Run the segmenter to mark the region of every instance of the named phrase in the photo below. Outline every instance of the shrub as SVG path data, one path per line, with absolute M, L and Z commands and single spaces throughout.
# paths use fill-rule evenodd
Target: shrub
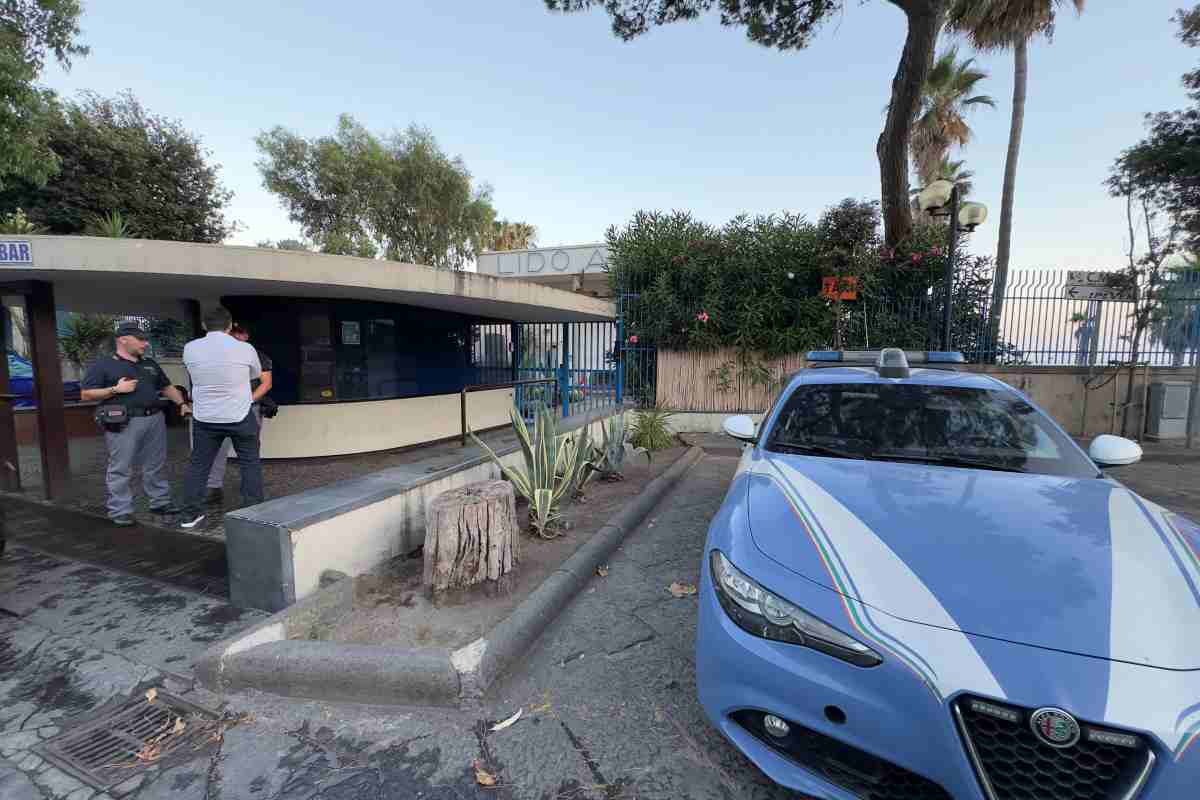
M 88 366 L 113 339 L 118 320 L 116 316 L 100 314 L 74 314 L 67 320 L 64 332 L 60 335 L 58 343 L 60 352 L 64 358 L 82 371 Z
M 638 212 L 626 227 L 608 229 L 610 280 L 614 293 L 624 293 L 627 345 L 688 351 L 730 348 L 772 356 L 834 346 L 852 350 L 887 345 L 919 350 L 940 345 L 944 270 L 949 247 L 947 226 L 941 220 L 918 224 L 900 248 L 885 249 L 880 241 L 878 204 L 848 199 L 826 210 L 815 225 L 799 215 L 740 217 L 717 229 L 682 212 L 667 214 Z M 965 254 L 966 236 L 960 242 L 952 309 L 957 347 L 969 352 L 984 343 L 978 332 L 986 321 L 992 274 L 991 260 Z M 821 295 L 822 277 L 856 277 L 859 297 L 854 301 L 833 301 Z M 626 375 L 627 391 L 634 388 L 634 376 Z
M 32 235 L 45 233 L 46 229 L 32 222 L 20 207 L 0 218 L 0 234 L 13 235 Z
M 659 409 L 649 409 L 636 413 L 635 419 L 629 439 L 630 443 L 636 448 L 644 449 L 649 452 L 671 448 L 675 443 L 675 438 L 667 424 L 667 420 L 672 416 L 671 412 Z

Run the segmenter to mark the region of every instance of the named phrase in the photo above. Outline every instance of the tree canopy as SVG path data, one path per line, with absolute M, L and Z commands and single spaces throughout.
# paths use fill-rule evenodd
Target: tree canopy
M 37 184 L 43 184 L 58 168 L 57 157 L 48 142 L 46 127 L 55 112 L 55 96 L 52 92 L 36 85 L 49 53 L 65 68 L 70 68 L 72 57 L 86 55 L 88 49 L 78 42 L 81 7 L 79 0 L 1 0 L 0 5 L 0 189 L 16 177 Z
M 303 242 L 295 239 L 282 239 L 277 241 L 267 240 L 258 241 L 255 247 L 270 249 L 276 249 L 288 251 L 309 252 L 310 248 Z
M 1148 135 L 1140 142 L 1122 153 L 1115 162 L 1108 186 L 1114 195 L 1131 194 L 1166 213 L 1181 230 L 1185 246 L 1194 252 L 1200 250 L 1200 70 L 1185 73 L 1182 81 L 1194 103 L 1184 110 L 1159 112 L 1146 115 Z M 1187 11 L 1179 11 L 1173 19 L 1180 25 L 1179 38 L 1189 47 L 1200 46 L 1200 4 Z
M 488 186 L 475 187 L 463 160 L 445 155 L 430 131 L 416 127 L 381 138 L 369 132 L 348 115 L 341 115 L 334 135 L 306 139 L 280 126 L 259 135 L 256 140 L 261 156 L 258 165 L 266 188 L 279 197 L 291 220 L 301 225 L 304 235 L 324 252 L 384 258 L 459 270 L 488 243 L 495 215 Z
M 59 162 L 59 172 L 42 187 L 30 179 L 13 180 L 0 194 L 0 215 L 21 208 L 32 222 L 54 234 L 86 234 L 98 220 L 118 214 L 140 238 L 216 243 L 224 240 L 236 228 L 223 213 L 232 195 L 218 180 L 219 165 L 211 164 L 198 136 L 185 129 L 180 122 L 150 113 L 128 92 L 109 99 L 87 91 L 48 118 L 45 131 L 46 141 Z
M 844 0 L 544 0 L 550 11 L 575 12 L 600 7 L 610 16 L 614 34 L 625 41 L 637 37 L 654 27 L 697 18 L 716 9 L 722 25 L 743 28 L 750 41 L 781 50 L 804 49 L 823 25 L 844 8 Z M 913 217 L 909 201 L 909 148 L 912 126 L 920 105 L 922 87 L 932 64 L 938 34 L 950 0 L 887 0 L 906 14 L 908 31 L 891 87 L 891 97 L 885 122 L 876 150 L 880 169 L 882 213 L 886 243 L 894 248 L 912 232 Z

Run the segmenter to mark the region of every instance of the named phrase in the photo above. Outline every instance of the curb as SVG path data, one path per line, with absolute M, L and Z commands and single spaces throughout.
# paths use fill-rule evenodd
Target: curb
M 455 652 L 456 665 L 463 681 L 464 695 L 479 695 L 526 653 L 545 629 L 582 589 L 594 574 L 597 567 L 605 563 L 630 532 L 639 525 L 654 507 L 704 454 L 702 448 L 692 447 L 665 472 L 650 482 L 643 491 L 573 554 L 532 593 L 483 638 Z
M 704 454 L 702 448 L 692 447 L 589 539 L 505 618 L 479 639 L 453 652 L 443 649 L 415 649 L 296 640 L 353 605 L 354 580 L 344 577 L 232 639 L 214 645 L 197 659 L 193 670 L 201 686 L 216 693 L 251 688 L 285 696 L 331 701 L 395 705 L 459 706 L 462 701 L 480 697 L 494 681 L 524 656 L 537 639 L 630 533 Z

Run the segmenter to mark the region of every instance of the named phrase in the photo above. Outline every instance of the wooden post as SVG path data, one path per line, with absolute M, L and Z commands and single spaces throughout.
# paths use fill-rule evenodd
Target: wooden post
M 1186 446 L 1189 450 L 1194 446 L 1200 413 L 1200 352 L 1193 353 L 1194 371 L 1189 391 L 1188 416 L 1186 430 Z
M 7 491 L 19 491 L 21 487 L 19 463 L 13 406 L 15 395 L 10 394 L 10 378 L 7 354 L 11 346 L 8 340 L 8 331 L 10 322 L 7 310 L 0 306 L 0 489 Z
M 30 336 L 30 353 L 34 377 L 34 397 L 37 408 L 38 437 L 41 456 L 43 489 L 46 499 L 54 499 L 66 493 L 70 477 L 70 467 L 63 392 L 63 385 L 57 340 L 57 321 L 52 283 L 34 281 L 26 298 L 26 315 Z
M 448 593 L 461 591 L 482 582 L 489 591 L 506 590 L 510 582 L 509 576 L 519 558 L 519 533 L 512 485 L 502 479 L 471 484 L 442 493 L 432 501 L 426 522 L 423 583 L 430 591 L 435 602 L 447 599 Z

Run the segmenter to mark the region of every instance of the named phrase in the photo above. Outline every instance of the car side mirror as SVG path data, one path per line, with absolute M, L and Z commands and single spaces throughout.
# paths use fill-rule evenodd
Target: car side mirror
M 757 440 L 757 426 L 749 416 L 743 415 L 737 415 L 726 418 L 723 423 L 723 429 L 726 434 L 737 440 L 754 444 Z
M 1108 434 L 1098 435 L 1091 443 L 1088 452 L 1091 459 L 1100 467 L 1115 467 L 1133 464 L 1141 460 L 1143 453 L 1141 446 L 1136 442 L 1126 438 Z

